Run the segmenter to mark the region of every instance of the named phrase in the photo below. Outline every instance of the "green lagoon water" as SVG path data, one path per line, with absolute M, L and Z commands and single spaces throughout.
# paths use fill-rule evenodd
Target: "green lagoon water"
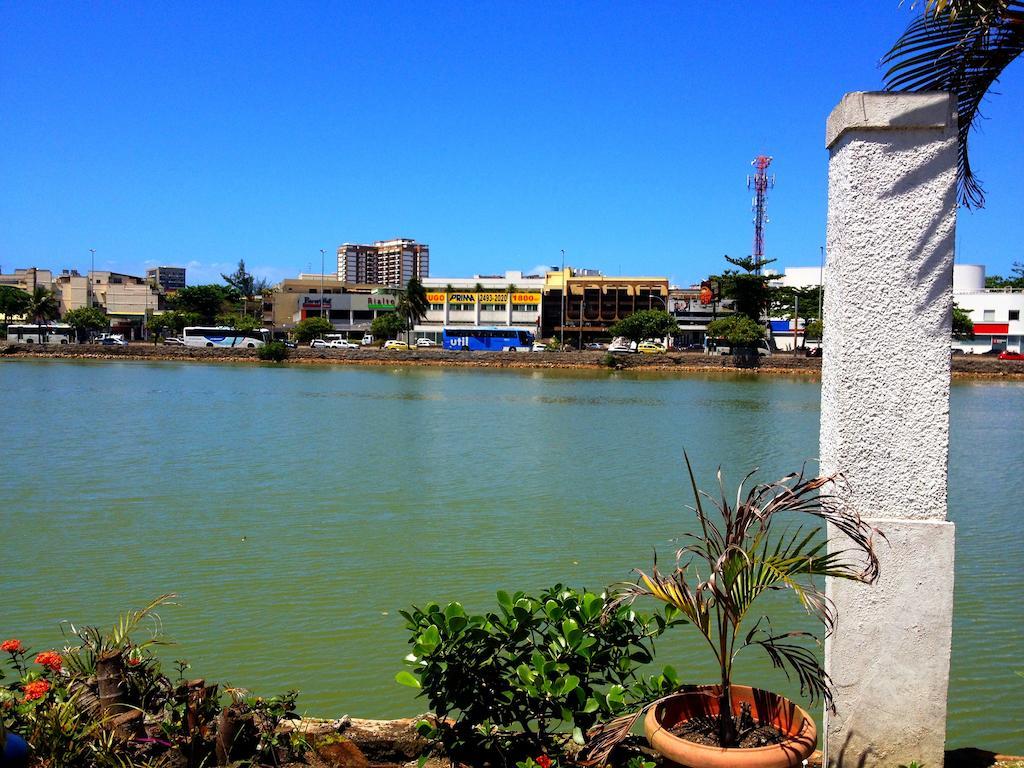
M 720 463 L 731 481 L 758 465 L 764 479 L 779 477 L 818 453 L 819 385 L 799 379 L 557 372 L 43 361 L 0 362 L 0 394 L 4 407 L 0 460 L 1 636 L 17 636 L 36 648 L 61 646 L 60 620 L 109 625 L 119 612 L 167 591 L 179 594 L 178 605 L 161 611 L 165 630 L 178 644 L 163 655 L 191 660 L 194 673 L 269 694 L 298 687 L 302 709 L 315 715 L 402 716 L 424 711 L 426 703 L 392 681 L 408 649 L 398 610 L 414 602 L 460 600 L 472 608 L 490 608 L 496 588 L 536 590 L 559 581 L 596 588 L 628 577 L 631 567 L 649 565 L 653 547 L 669 558 L 674 537 L 686 528 L 682 450 L 688 449 L 706 488 Z M 957 524 L 956 608 L 949 716 L 949 744 L 1024 753 L 1024 650 L 1024 531 L 1020 482 L 1024 459 L 1024 385 L 972 382 L 953 385 L 949 515 Z M 692 682 L 714 678 L 702 648 L 684 631 L 659 646 L 659 663 L 672 663 Z M 796 694 L 783 676 L 752 654 L 739 678 Z M 793 624 L 808 628 L 807 619 L 790 609 Z

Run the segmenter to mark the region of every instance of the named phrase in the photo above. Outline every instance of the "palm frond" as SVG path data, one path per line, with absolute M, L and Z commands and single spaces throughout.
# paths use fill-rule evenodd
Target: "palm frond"
M 892 91 L 948 91 L 956 96 L 958 104 L 958 197 L 965 207 L 984 207 L 984 193 L 981 183 L 974 175 L 969 161 L 968 140 L 970 132 L 980 114 L 981 103 L 1007 66 L 1024 52 L 1024 0 L 928 0 L 925 12 L 916 17 L 880 63 L 889 67 L 884 76 L 885 89 Z
M 834 706 L 830 679 L 814 652 L 805 646 L 791 641 L 797 638 L 808 638 L 816 640 L 813 635 L 805 632 L 792 632 L 773 634 L 762 629 L 758 623 L 746 636 L 743 647 L 759 646 L 766 652 L 774 667 L 782 669 L 790 680 L 795 675 L 800 685 L 801 694 L 806 695 L 812 700 L 823 700 L 826 706 L 834 712 Z

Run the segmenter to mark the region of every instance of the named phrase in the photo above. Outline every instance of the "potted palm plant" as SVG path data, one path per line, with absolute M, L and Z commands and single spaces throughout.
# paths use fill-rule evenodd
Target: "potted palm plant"
M 835 608 L 820 588 L 823 577 L 850 579 L 870 584 L 878 578 L 878 562 L 873 543 L 882 534 L 859 517 L 831 490 L 844 481 L 841 475 L 807 478 L 801 471 L 771 483 L 748 484 L 754 473 L 747 475 L 730 502 L 719 471 L 720 497 L 698 490 L 688 455 L 685 460 L 696 503 L 692 508 L 700 531 L 685 535 L 672 572 L 662 573 L 655 562 L 649 572 L 637 571 L 639 580 L 616 587 L 609 611 L 646 596 L 672 605 L 703 638 L 715 657 L 720 674 L 715 685 L 690 686 L 643 702 L 643 707 L 593 730 L 584 760 L 589 763 L 603 762 L 645 712 L 644 730 L 653 748 L 671 761 L 693 768 L 781 768 L 798 765 L 815 750 L 817 733 L 814 721 L 803 709 L 779 695 L 734 683 L 733 670 L 737 655 L 751 648 L 766 653 L 773 665 L 796 677 L 803 694 L 832 706 L 830 681 L 813 648 L 819 638 L 803 631 L 777 631 L 758 609 L 760 598 L 771 592 L 788 591 L 830 633 L 836 624 Z M 845 543 L 829 552 L 823 528 Z M 793 518 L 810 518 L 811 525 L 792 527 Z

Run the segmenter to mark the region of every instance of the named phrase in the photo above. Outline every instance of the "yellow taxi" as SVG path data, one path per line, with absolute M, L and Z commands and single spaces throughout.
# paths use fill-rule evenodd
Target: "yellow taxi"
M 668 350 L 663 344 L 653 341 L 643 341 L 637 346 L 637 351 L 643 354 L 660 354 L 664 353 Z
M 387 340 L 383 347 L 386 350 L 392 350 L 407 351 L 410 349 L 408 344 L 404 341 L 400 340 Z

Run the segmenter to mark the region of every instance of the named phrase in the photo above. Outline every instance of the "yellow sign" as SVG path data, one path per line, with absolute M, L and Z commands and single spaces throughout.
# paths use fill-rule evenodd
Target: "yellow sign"
M 442 291 L 441 293 L 427 293 L 427 299 L 428 303 L 435 304 L 443 304 L 445 301 L 445 295 Z
M 448 295 L 448 300 L 449 304 L 475 304 L 475 294 L 471 293 L 452 293 Z
M 508 293 L 478 293 L 480 304 L 503 304 L 507 303 L 508 297 Z
M 512 304 L 539 304 L 541 301 L 541 293 L 514 293 L 512 296 Z

